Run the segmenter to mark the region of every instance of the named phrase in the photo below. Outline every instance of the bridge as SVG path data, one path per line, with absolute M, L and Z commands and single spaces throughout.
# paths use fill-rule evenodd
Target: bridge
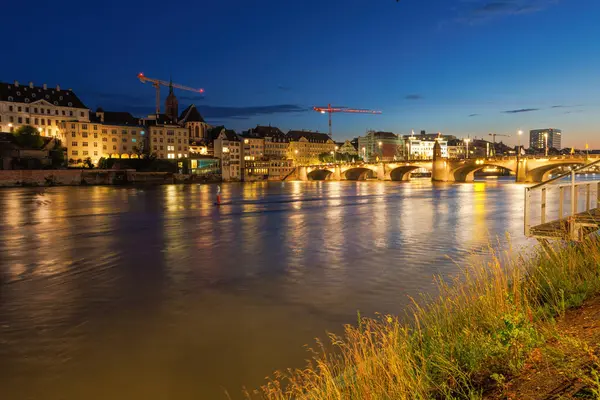
M 371 179 L 399 181 L 408 181 L 412 173 L 421 169 L 431 172 L 432 180 L 440 182 L 472 182 L 477 171 L 487 167 L 498 167 L 508 170 L 516 176 L 516 183 L 539 183 L 547 180 L 552 172 L 558 168 L 565 167 L 582 166 L 591 161 L 600 160 L 600 156 L 567 155 L 543 157 L 538 156 L 520 157 L 513 156 L 503 157 L 478 158 L 458 160 L 436 157 L 432 160 L 413 160 L 370 163 L 345 163 L 298 166 L 294 174 L 289 175 L 289 179 L 304 181 L 317 180 L 362 180 Z

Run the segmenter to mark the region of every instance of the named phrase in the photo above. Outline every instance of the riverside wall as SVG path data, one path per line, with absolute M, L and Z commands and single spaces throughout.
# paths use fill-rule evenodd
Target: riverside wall
M 99 169 L 85 170 L 0 170 L 0 187 L 46 186 L 71 186 L 94 185 L 125 185 L 148 184 L 163 184 L 184 183 L 205 182 L 192 175 L 177 174 L 165 172 L 138 172 L 134 170 L 97 170 Z

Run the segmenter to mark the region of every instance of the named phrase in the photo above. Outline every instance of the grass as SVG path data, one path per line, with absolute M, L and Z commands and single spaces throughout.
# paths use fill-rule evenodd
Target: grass
M 567 309 L 581 305 L 585 299 L 600 293 L 600 240 L 591 239 L 579 245 L 563 245 L 547 251 L 539 247 L 530 259 L 493 254 L 490 262 L 465 269 L 458 277 L 450 282 L 438 281 L 439 295 L 414 300 L 405 319 L 387 315 L 372 319 L 359 317 L 356 325 L 346 326 L 343 336 L 329 335 L 329 343 L 319 342 L 306 368 L 277 372 L 263 387 L 245 394 L 249 398 L 280 399 L 355 399 L 359 400 L 392 399 L 481 399 L 488 390 L 501 390 L 507 379 L 519 372 L 552 332 L 549 327 L 555 317 L 563 315 Z M 589 377 L 592 390 L 600 391 L 598 372 Z

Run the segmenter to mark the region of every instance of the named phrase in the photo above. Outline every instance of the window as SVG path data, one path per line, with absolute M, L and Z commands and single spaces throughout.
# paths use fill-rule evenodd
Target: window
M 88 129 L 87 124 L 82 124 L 82 128 L 83 130 L 87 130 Z
M 9 116 L 9 122 L 14 122 L 14 118 L 11 116 Z
M 163 138 L 159 138 L 159 142 L 162 143 L 163 143 Z
M 122 142 L 126 143 L 127 142 L 127 138 L 122 138 Z
M 167 158 L 170 159 L 174 159 L 175 157 L 176 156 L 172 153 L 169 153 Z
M 30 124 L 30 118 L 26 118 L 25 121 L 26 119 L 26 124 Z
M 13 105 L 9 106 L 9 111 L 12 112 L 13 112 L 13 106 L 11 106 Z
M 112 142 L 117 142 L 117 138 L 113 137 L 112 140 Z
M 116 129 L 112 129 L 111 132 L 112 134 L 116 134 L 117 132 L 117 130 Z
M 107 129 L 102 129 L 102 134 L 107 134 Z
M 76 137 L 76 133 L 74 131 L 71 135 L 72 137 Z
M 160 149 L 161 150 L 163 150 L 163 146 L 161 144 Z
M 88 142 L 82 142 L 82 146 L 84 147 L 88 147 Z
M 77 150 L 73 150 L 72 153 L 73 156 L 77 156 L 78 155 L 78 151 Z
M 97 125 L 93 125 L 93 130 L 97 130 Z
M 153 149 L 156 150 L 157 150 L 158 146 L 157 145 L 153 145 Z
M 29 107 L 25 107 L 25 112 L 29 113 Z
M 44 114 L 44 108 L 40 108 L 40 113 L 43 114 Z
M 82 135 L 82 137 L 87 138 L 88 137 L 88 133 L 87 132 L 83 132 Z
M 94 138 L 98 138 L 98 133 L 94 133 Z
M 18 123 L 22 123 L 22 117 L 18 117 Z
M 98 156 L 98 152 L 96 151 L 94 151 L 94 156 Z
M 167 146 L 167 150 L 170 151 L 174 151 L 174 146 Z
M 98 147 L 98 142 L 93 142 L 93 146 L 96 147 Z
M 74 140 L 71 144 L 71 146 L 77 146 L 78 143 L 75 141 Z
M 59 110 L 55 110 L 55 115 L 59 115 Z
M 157 138 L 155 136 L 153 139 L 154 144 L 155 143 L 157 142 Z
M 80 112 L 80 116 L 83 117 L 84 117 L 84 112 Z M 71 105 L 71 103 L 68 104 Z
M 51 120 L 49 119 L 47 119 L 47 123 L 50 127 L 51 123 Z
M 127 151 L 128 149 L 126 145 L 123 145 L 123 151 Z
M 73 116 L 73 111 L 69 111 L 69 115 L 72 116 Z
M 19 106 L 18 108 L 18 112 L 22 112 L 22 107 Z
M 103 145 L 103 150 L 106 150 L 107 148 L 107 146 L 105 145 Z
M 104 137 L 102 139 L 103 142 L 107 142 L 108 140 L 108 138 Z
M 131 133 L 131 135 L 135 135 L 138 133 L 134 130 L 132 130 Z
M 127 134 L 127 130 L 122 130 L 122 134 L 125 135 Z
M 116 150 L 117 148 L 117 146 L 115 145 L 113 145 L 113 150 Z
M 65 116 L 66 114 L 65 110 L 62 110 L 62 115 Z
M 83 151 L 83 156 L 86 156 L 90 153 L 88 151 Z
M 135 142 L 136 144 L 137 140 L 136 138 L 132 138 L 131 140 L 134 144 Z

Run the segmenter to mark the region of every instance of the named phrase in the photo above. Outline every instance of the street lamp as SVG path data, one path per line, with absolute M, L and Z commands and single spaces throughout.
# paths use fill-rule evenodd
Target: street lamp
M 335 149 L 334 155 L 333 160 L 334 158 L 334 164 L 336 161 L 336 154 L 339 148 L 336 144 Z
M 546 133 L 548 132 L 544 133 L 545 143 L 545 155 L 547 158 L 548 154 L 548 133 Z
M 471 140 L 470 138 L 466 138 L 464 139 L 463 139 L 466 146 L 466 159 L 470 158 L 469 157 L 469 143 Z

